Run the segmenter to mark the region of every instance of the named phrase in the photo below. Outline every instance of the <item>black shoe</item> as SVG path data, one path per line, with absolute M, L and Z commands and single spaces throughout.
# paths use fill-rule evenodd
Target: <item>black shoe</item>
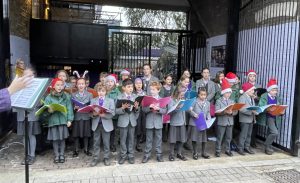
M 116 147 L 113 145 L 111 145 L 110 148 L 111 152 L 116 152 Z
M 162 156 L 158 156 L 157 159 L 158 162 L 164 162 L 163 157 Z
M 129 164 L 134 164 L 135 162 L 135 161 L 134 157 L 132 157 L 128 159 Z
M 216 157 L 220 157 L 220 152 L 216 152 L 215 155 Z
M 143 163 L 147 163 L 148 162 L 150 158 L 146 156 L 144 156 L 142 162 Z
M 208 154 L 204 153 L 203 152 L 202 157 L 205 159 L 210 159 L 210 156 Z
M 186 157 L 181 154 L 177 154 L 177 158 L 183 161 L 186 161 L 188 159 Z
M 169 155 L 169 161 L 174 161 L 175 159 L 173 155 Z
M 256 148 L 257 148 L 257 147 L 256 143 L 254 143 L 250 145 L 252 146 L 250 147 Z
M 30 165 L 34 164 L 35 160 L 35 157 L 32 157 L 28 155 L 27 159 L 28 158 L 27 162 L 28 160 L 28 165 Z M 21 163 L 21 165 L 25 165 L 26 164 L 26 160 L 24 157 L 24 159 Z
M 138 152 L 142 152 L 142 148 L 138 145 L 136 145 L 136 151 Z
M 104 161 L 104 165 L 106 166 L 110 166 L 110 162 L 108 158 L 105 158 Z
M 198 160 L 198 154 L 197 153 L 193 153 L 193 158 L 194 160 Z
M 59 163 L 65 163 L 65 158 L 62 154 L 59 158 Z
M 183 144 L 184 149 L 188 150 L 188 151 L 192 150 L 192 146 L 191 148 L 190 144 L 186 143 Z
M 237 153 L 243 156 L 245 156 L 245 152 L 241 150 L 238 150 Z
M 90 162 L 90 166 L 93 167 L 94 167 L 98 164 L 99 160 L 95 159 L 94 159 Z M 105 165 L 105 161 L 104 159 L 104 163 Z
M 230 151 L 226 151 L 225 154 L 231 157 L 233 156 L 232 152 Z
M 126 158 L 123 158 L 121 156 L 118 162 L 120 164 L 124 164 L 124 163 L 126 160 Z
M 35 157 L 29 156 L 28 161 L 28 165 L 30 165 L 34 164 L 35 160 Z
M 58 155 L 57 157 L 55 157 L 53 162 L 55 163 L 59 163 L 60 160 Z
M 246 148 L 244 151 L 249 154 L 255 154 L 255 152 L 250 149 Z
M 73 157 L 78 157 L 79 152 L 78 151 L 74 151 L 73 153 Z
M 84 153 L 88 156 L 92 156 L 92 153 L 88 150 L 84 150 Z

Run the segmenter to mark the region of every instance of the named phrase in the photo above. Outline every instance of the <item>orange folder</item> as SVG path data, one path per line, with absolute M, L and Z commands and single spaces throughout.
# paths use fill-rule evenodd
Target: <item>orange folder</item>
M 237 111 L 244 107 L 246 105 L 243 103 L 234 103 L 236 104 L 231 104 L 224 108 L 219 110 L 215 111 L 215 113 L 221 113 L 228 110 Z
M 274 105 L 267 109 L 268 113 L 274 116 L 276 116 L 283 115 L 288 106 L 286 105 Z

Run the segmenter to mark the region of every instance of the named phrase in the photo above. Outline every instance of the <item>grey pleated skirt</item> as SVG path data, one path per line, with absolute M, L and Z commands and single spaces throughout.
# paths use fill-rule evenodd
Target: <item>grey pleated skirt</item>
M 171 143 L 182 142 L 182 143 L 186 142 L 186 129 L 185 125 L 179 126 L 171 126 L 170 124 L 169 133 L 169 142 Z
M 69 135 L 69 131 L 68 130 L 67 125 L 58 125 L 50 127 L 48 129 L 48 134 L 47 139 L 50 140 L 62 140 L 67 139 Z
M 207 142 L 207 137 L 206 130 L 200 131 L 199 132 L 196 126 L 190 126 L 192 125 L 188 126 L 188 137 L 192 140 L 190 141 L 201 142 Z
M 77 120 L 72 123 L 72 137 L 81 137 L 79 138 L 87 137 L 91 137 L 91 121 L 89 120 L 78 120 L 77 122 Z
M 28 135 L 37 135 L 41 133 L 41 126 L 40 122 L 36 121 L 29 121 L 28 124 Z M 25 135 L 25 125 L 24 121 L 18 121 L 17 126 L 17 135 Z

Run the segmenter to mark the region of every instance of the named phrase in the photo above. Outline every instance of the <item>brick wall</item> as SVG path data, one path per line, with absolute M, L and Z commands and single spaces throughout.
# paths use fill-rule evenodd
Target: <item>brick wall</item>
M 9 7 L 10 27 L 10 34 L 13 35 L 17 36 L 22 38 L 29 39 L 29 24 L 31 13 L 31 0 L 11 0 L 10 3 Z

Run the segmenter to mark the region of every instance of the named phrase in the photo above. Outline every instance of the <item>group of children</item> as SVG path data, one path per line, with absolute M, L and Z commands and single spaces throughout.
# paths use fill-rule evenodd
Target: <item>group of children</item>
M 74 139 L 74 148 L 73 157 L 78 157 L 81 137 L 83 139 L 84 153 L 93 157 L 90 166 L 96 166 L 100 160 L 100 144 L 103 144 L 103 161 L 106 166 L 110 165 L 110 151 L 115 152 L 117 141 L 119 140 L 120 147 L 118 164 L 123 164 L 127 159 L 130 164 L 135 163 L 135 151 L 144 152 L 142 163 L 148 162 L 151 156 L 151 150 L 155 149 L 157 162 L 163 162 L 162 142 L 168 140 L 170 145 L 169 152 L 169 160 L 174 161 L 176 157 L 184 161 L 188 159 L 182 153 L 183 144 L 192 143 L 193 159 L 198 160 L 198 146 L 201 146 L 201 156 L 206 159 L 210 158 L 206 151 L 207 135 L 205 130 L 199 131 L 194 122 L 202 112 L 206 120 L 211 120 L 212 116 L 216 116 L 216 144 L 215 156 L 220 157 L 223 138 L 225 142 L 225 152 L 228 156 L 232 156 L 231 148 L 233 128 L 237 111 L 226 110 L 220 113 L 214 112 L 234 103 L 244 103 L 246 107 L 279 103 L 278 94 L 278 86 L 275 79 L 270 80 L 267 87 L 267 93 L 263 94 L 259 99 L 255 92 L 255 88 L 261 87 L 256 83 L 256 73 L 251 69 L 247 74 L 247 82 L 241 86 L 243 92 L 241 96 L 239 83 L 236 75 L 230 72 L 225 77 L 223 72 L 218 73 L 215 82 L 211 81 L 209 69 L 205 68 L 202 71 L 202 78 L 195 83 L 190 78 L 190 73 L 186 70 L 175 87 L 171 75 L 164 76 L 163 85 L 152 73 L 151 65 L 146 64 L 142 67 L 145 75 L 131 80 L 129 70 L 122 70 L 121 75 L 121 81 L 117 82 L 117 76 L 113 74 L 101 73 L 99 80 L 95 87 L 98 96 L 94 97 L 89 91 L 85 75 L 81 76 L 76 72 L 77 77 L 75 81 L 68 83 L 68 73 L 63 70 L 58 71 L 56 76 L 51 83 L 50 92 L 45 96 L 44 105 L 55 103 L 63 105 L 68 109 L 66 114 L 49 109 L 40 117 L 48 123 L 48 134 L 47 139 L 53 142 L 54 158 L 54 163 L 65 163 L 65 141 L 69 136 L 69 126 L 71 130 L 71 135 Z M 280 118 L 267 113 L 263 113 L 259 115 L 255 112 L 242 108 L 239 112 L 240 131 L 237 152 L 242 155 L 255 153 L 250 149 L 251 137 L 256 132 L 252 131 L 253 127 L 259 120 L 268 127 L 267 136 L 265 143 L 265 153 L 273 154 L 272 143 L 278 135 L 277 123 Z M 181 100 L 185 99 L 185 93 L 193 90 L 197 92 L 197 96 L 191 108 L 186 111 L 179 110 L 180 105 L 170 113 L 169 123 L 165 124 L 163 120 L 168 111 Z M 33 139 L 29 139 L 29 165 L 35 162 L 35 137 L 41 130 L 32 110 L 30 120 L 30 135 Z M 157 99 L 168 97 L 173 98 L 165 108 L 154 103 L 144 108 L 135 98 L 146 95 L 151 96 Z M 80 107 L 72 103 L 72 98 L 82 103 L 101 106 L 108 110 L 94 111 L 88 113 L 77 112 Z M 23 135 L 23 121 L 21 116 L 18 120 L 18 134 Z M 120 106 L 116 105 L 117 101 L 122 99 L 133 101 L 124 103 Z M 93 152 L 89 152 L 89 138 L 92 138 L 93 146 Z M 117 129 L 119 133 L 119 139 L 115 138 Z M 70 93 L 66 92 L 68 88 L 72 88 Z M 34 72 L 26 68 L 25 72 Z M 145 143 L 144 149 L 141 148 L 144 141 Z

